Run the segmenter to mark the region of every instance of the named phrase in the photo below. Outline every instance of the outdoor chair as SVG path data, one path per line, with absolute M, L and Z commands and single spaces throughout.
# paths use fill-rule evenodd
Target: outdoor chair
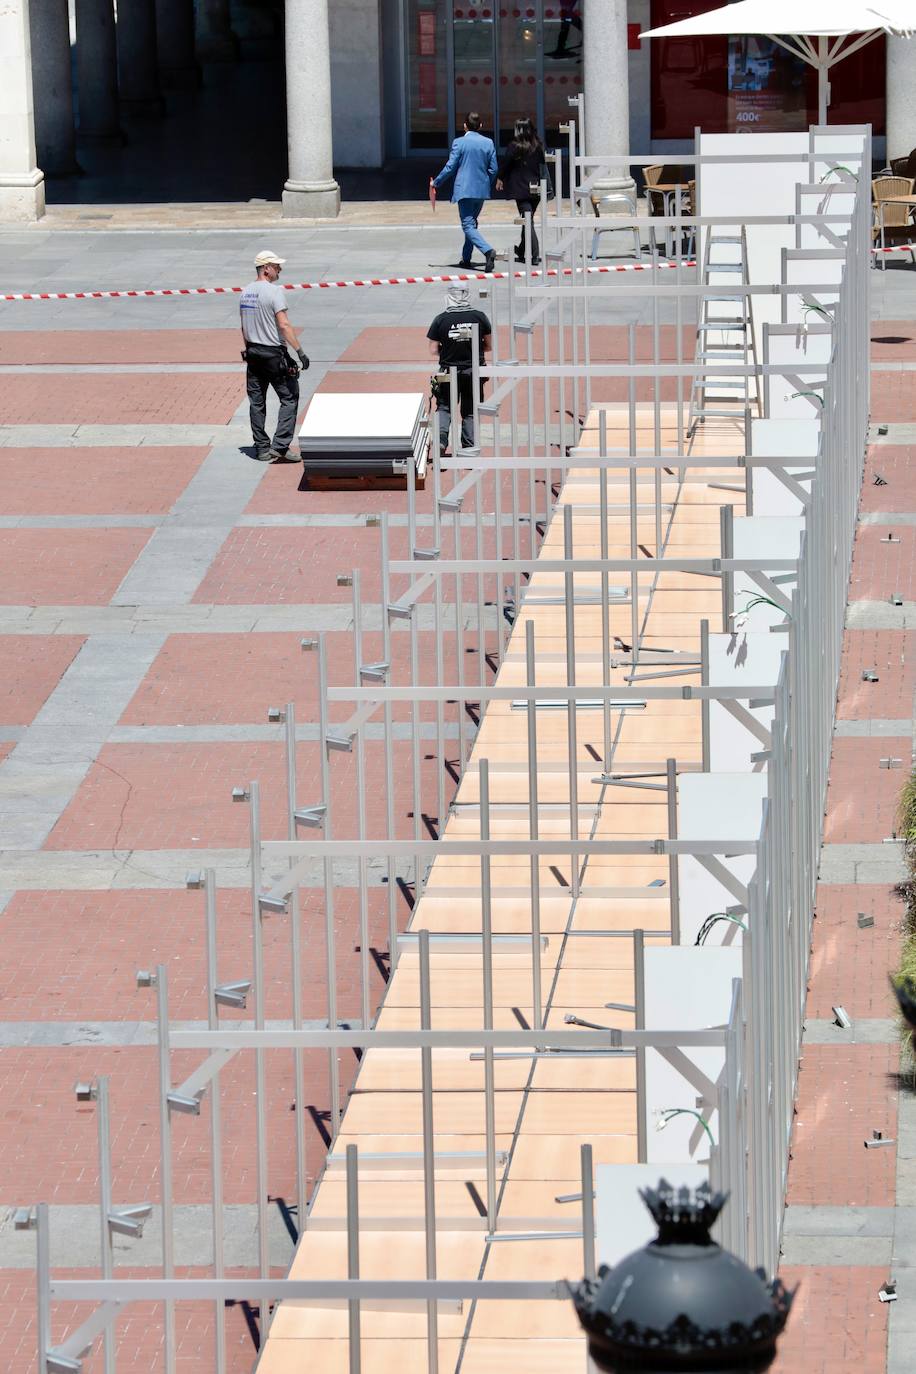
M 621 189 L 607 194 L 593 193 L 589 197 L 596 219 L 600 219 L 605 215 L 611 218 L 616 215 L 636 217 L 637 211 L 637 204 L 635 188 L 631 193 Z M 642 253 L 640 234 L 637 226 L 614 227 L 611 223 L 594 229 L 590 257 L 593 262 L 597 257 L 601 234 L 612 233 L 632 235 L 633 241 L 632 255 L 639 259 Z
M 674 213 L 674 203 L 676 198 L 680 200 L 681 207 L 686 211 L 689 198 L 688 169 L 675 165 L 658 164 L 644 169 L 646 181 L 645 193 L 648 213 L 650 218 L 667 216 Z M 665 231 L 666 256 L 671 256 L 675 230 L 668 226 Z M 684 188 L 678 192 L 656 188 L 675 185 Z M 654 230 L 650 230 L 650 240 L 654 249 L 656 239 Z
M 909 177 L 916 180 L 916 149 L 913 149 L 907 156 L 893 159 L 890 160 L 890 173 L 896 176 Z
M 873 220 L 872 239 L 882 249 L 894 241 L 916 245 L 916 229 L 913 219 L 913 212 L 916 206 L 892 203 L 896 197 L 913 196 L 914 178 L 898 176 L 880 176 L 872 181 Z M 886 255 L 882 252 L 877 254 L 882 268 L 886 268 Z M 912 250 L 913 261 L 916 265 L 916 246 Z

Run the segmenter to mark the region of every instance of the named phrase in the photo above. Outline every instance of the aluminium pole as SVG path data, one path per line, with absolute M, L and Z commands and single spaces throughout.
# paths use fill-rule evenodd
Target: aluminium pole
M 496 1153 L 495 1148 L 495 1076 L 494 1053 L 492 1046 L 487 1046 L 484 1050 L 485 1129 L 487 1230 L 490 1235 L 495 1234 L 497 1223 Z M 491 861 L 488 853 L 482 853 L 480 858 L 481 870 L 481 886 L 483 1029 L 493 1030 L 493 972 L 491 878 Z M 481 841 L 490 841 L 489 760 L 481 758 L 479 762 L 480 823 Z
M 572 695 L 567 704 L 567 731 L 570 839 L 572 843 L 571 856 L 571 893 L 574 899 L 579 896 L 579 863 L 578 842 L 579 838 L 577 717 L 576 698 Z M 570 566 L 564 574 L 565 635 L 567 682 L 570 687 L 576 686 L 575 603 L 574 574 Z M 573 558 L 573 507 L 567 503 L 564 507 L 564 558 L 570 562 Z
M 427 1280 L 436 1280 L 437 1274 L 434 1108 L 432 1050 L 428 1045 L 421 1048 L 421 1069 L 425 1243 Z M 421 1030 L 432 1030 L 429 933 L 426 928 L 418 932 L 419 954 L 420 1021 Z M 434 1298 L 427 1302 L 427 1349 L 429 1374 L 438 1374 L 438 1305 Z
M 101 1271 L 103 1280 L 113 1279 L 114 1265 L 112 1234 L 109 1219 L 112 1212 L 110 1118 L 109 1081 L 107 1076 L 100 1076 L 96 1082 L 97 1122 L 99 1162 L 99 1200 L 101 1255 Z M 116 1347 L 114 1321 L 103 1332 L 105 1374 L 114 1374 L 116 1363 Z
M 303 1095 L 304 1061 L 302 1049 L 297 1047 L 293 1053 L 295 1082 L 294 1103 L 294 1120 L 296 1143 L 297 1213 L 299 1231 L 304 1230 L 307 1213 L 307 1202 L 305 1130 Z M 294 1029 L 301 1029 L 303 1024 L 301 975 L 302 971 L 299 890 L 297 885 L 291 890 L 289 903 L 291 972 L 292 980 L 292 1015 Z M 295 814 L 297 807 L 297 792 L 296 722 L 294 702 L 287 702 L 284 713 L 287 795 L 287 834 L 290 841 L 298 840 Z M 290 857 L 289 868 L 294 868 L 295 860 Z
M 220 1080 L 218 1074 L 213 1081 L 211 1091 L 210 1116 L 212 1188 L 212 1232 L 214 1277 L 221 1280 L 224 1276 L 224 1230 Z M 215 994 L 218 981 L 217 938 L 216 872 L 212 867 L 204 871 L 206 957 L 207 961 L 207 984 L 208 1030 L 219 1030 L 219 1017 Z M 217 1374 L 224 1374 L 226 1358 L 225 1305 L 218 1298 L 215 1302 L 215 1365 Z M 305 1225 L 305 1216 L 301 1212 L 298 1218 L 300 1234 Z M 301 1076 L 297 1074 L 297 1102 L 300 1095 Z
M 360 1000 L 362 1025 L 367 1031 L 371 1024 L 369 981 L 369 959 L 368 871 L 366 858 L 361 853 L 358 862 L 359 925 L 360 955 Z M 367 839 L 366 793 L 367 787 L 364 726 L 360 723 L 356 732 L 356 788 L 357 838 L 361 843 Z M 358 688 L 362 683 L 363 649 L 361 583 L 360 569 L 354 569 L 351 573 L 354 656 L 354 685 Z
M 390 601 L 390 557 L 389 514 L 382 511 L 379 521 L 380 533 L 382 660 L 384 666 L 384 685 L 392 683 L 392 651 L 390 622 L 388 612 Z M 396 838 L 393 762 L 394 741 L 393 734 L 393 712 L 391 702 L 386 696 L 383 709 L 383 726 L 385 761 L 386 819 L 386 833 L 389 839 Z M 389 976 L 393 975 L 398 960 L 397 889 L 395 860 L 389 856 L 387 862 L 387 885 L 389 960 Z M 434 512 L 438 512 L 437 494 L 439 485 L 438 450 L 437 444 L 431 452 L 434 456 Z M 440 579 L 436 579 L 435 588 L 437 595 L 437 641 L 439 628 L 438 617 L 438 595 Z M 442 706 L 437 702 L 437 727 L 441 719 Z M 438 547 L 438 537 L 434 537 L 434 546 Z M 439 813 L 441 827 L 441 807 Z
M 346 1196 L 347 1252 L 347 1277 L 352 1280 L 360 1278 L 359 1239 L 358 1158 L 358 1146 L 349 1143 L 346 1148 Z M 348 1334 L 349 1374 L 361 1374 L 361 1301 L 357 1298 L 348 1300 Z
M 543 1016 L 541 992 L 540 875 L 538 855 L 533 853 L 530 857 L 532 984 L 532 1007 L 534 1029 L 543 1029 Z M 539 809 L 537 731 L 537 710 L 536 701 L 533 692 L 526 705 L 527 724 L 529 799 L 529 838 L 535 842 L 539 837 Z M 526 685 L 532 690 L 536 685 L 535 627 L 533 621 L 529 619 L 526 623 Z
M 255 1030 L 265 1030 L 263 951 L 260 900 L 261 876 L 261 856 L 260 785 L 256 780 L 249 783 L 249 818 L 250 826 L 253 983 Z M 265 1050 L 257 1049 L 255 1053 L 257 1233 L 260 1278 L 269 1278 L 268 1216 L 267 1208 L 268 1176 L 266 1107 L 266 1079 Z M 270 1312 L 269 1300 L 260 1302 L 259 1348 L 266 1343 Z
M 158 965 L 156 971 L 158 1062 L 159 1082 L 160 1164 L 160 1195 L 162 1236 L 161 1243 L 163 1279 L 174 1278 L 174 1243 L 173 1174 L 169 1096 L 171 1089 L 169 1034 L 168 979 L 166 965 Z M 175 1374 L 176 1361 L 174 1300 L 166 1300 L 164 1304 L 164 1365 L 166 1374 Z
M 324 808 L 323 833 L 326 839 L 332 838 L 332 802 L 328 744 L 329 721 L 326 637 L 321 632 L 317 637 L 319 709 L 319 756 L 322 802 Z M 325 906 L 327 1010 L 328 1030 L 336 1030 L 338 1025 L 334 883 L 334 860 L 326 857 L 323 861 L 323 875 Z M 341 1118 L 339 1068 L 336 1049 L 328 1048 L 330 1113 L 333 1139 L 339 1133 Z

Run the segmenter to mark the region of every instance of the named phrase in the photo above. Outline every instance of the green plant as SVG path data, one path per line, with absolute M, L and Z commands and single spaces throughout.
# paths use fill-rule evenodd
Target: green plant
M 820 181 L 821 184 L 827 180 L 832 174 L 836 174 L 844 179 L 841 174 L 846 173 L 853 182 L 858 182 L 858 176 L 849 168 L 841 164 L 837 164 L 832 166 L 821 176 Z
M 890 979 L 894 985 L 907 981 L 912 986 L 916 986 L 916 933 L 910 933 L 903 944 L 897 969 Z M 913 1042 L 914 1032 L 899 1010 L 896 1017 L 901 1045 L 901 1056 L 900 1071 L 916 1079 L 916 1049 Z
M 916 769 L 913 769 L 903 786 L 898 799 L 896 817 L 897 825 L 896 834 L 905 842 L 905 857 L 912 877 L 916 880 Z

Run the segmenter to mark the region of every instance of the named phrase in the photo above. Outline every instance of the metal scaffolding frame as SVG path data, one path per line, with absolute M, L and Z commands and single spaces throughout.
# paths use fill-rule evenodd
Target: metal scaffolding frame
M 674 259 L 664 272 L 654 244 L 646 276 L 610 291 L 588 272 L 588 189 L 616 159 L 585 157 L 580 96 L 569 132 L 568 185 L 555 157 L 556 201 L 541 197 L 540 232 L 550 280 L 526 266 L 492 302 L 494 355 L 488 367 L 474 354 L 475 433 L 489 451 L 459 449 L 456 374 L 452 374 L 453 457 L 431 445 L 432 525 L 418 522 L 415 470 L 407 473 L 407 558 L 392 559 L 388 515 L 367 518 L 379 531 L 382 625 L 368 629 L 359 569 L 338 574 L 352 593 L 354 681 L 330 685 L 325 636 L 301 641 L 317 661 L 320 795 L 300 797 L 295 706 L 271 707 L 286 763 L 286 836 L 263 835 L 258 781 L 232 793 L 250 811 L 251 963 L 232 983 L 218 981 L 217 873 L 189 874 L 188 886 L 202 889 L 207 970 L 207 1030 L 172 1030 L 166 967 L 138 974 L 138 983 L 155 988 L 159 1047 L 161 1279 L 117 1278 L 111 1234 L 139 1234 L 154 1205 L 112 1203 L 109 1089 L 105 1077 L 79 1087 L 98 1107 L 102 1276 L 78 1281 L 51 1274 L 48 1205 L 27 1214 L 37 1233 L 39 1371 L 81 1371 L 85 1354 L 101 1337 L 107 1374 L 117 1369 L 116 1320 L 130 1302 L 162 1302 L 164 1370 L 176 1369 L 175 1303 L 205 1299 L 215 1305 L 215 1374 L 226 1371 L 225 1302 L 243 1298 L 260 1304 L 262 1340 L 282 1299 L 348 1307 L 350 1372 L 360 1371 L 362 1317 L 379 1307 L 426 1312 L 428 1370 L 439 1370 L 438 1315 L 478 1301 L 565 1301 L 563 1281 L 438 1278 L 436 1184 L 448 1169 L 472 1159 L 485 1175 L 484 1214 L 447 1225 L 480 1232 L 487 1242 L 524 1237 L 577 1237 L 586 1274 L 596 1269 L 592 1146 L 582 1145 L 579 1217 L 501 1217 L 500 1198 L 511 1159 L 497 1147 L 495 1065 L 504 1058 L 625 1058 L 635 1063 L 637 1160 L 647 1160 L 646 1051 L 661 1054 L 719 1120 L 708 1163 L 714 1185 L 734 1195 L 719 1224 L 722 1243 L 772 1274 L 778 1259 L 816 874 L 852 542 L 868 415 L 867 299 L 870 234 L 868 194 L 855 181 L 819 182 L 818 129 L 811 129 L 807 196 L 818 190 L 817 212 L 776 217 L 734 215 L 741 226 L 789 225 L 843 254 L 842 282 L 746 282 L 734 294 L 809 302 L 830 295 L 831 363 L 715 365 L 716 375 L 784 377 L 817 393 L 818 446 L 815 458 L 754 452 L 748 421 L 731 431 L 724 452 L 706 453 L 688 433 L 690 385 L 703 365 L 682 355 L 691 309 L 711 289 L 687 280 L 686 231 L 702 234 L 713 221 L 681 210 L 655 224 L 673 229 Z M 725 1025 L 705 1029 L 645 1028 L 646 942 L 681 942 L 679 861 L 689 856 L 725 887 L 743 926 L 741 965 Z M 745 613 L 734 586 L 749 582 L 769 608 L 784 650 L 776 683 L 710 684 L 710 618 L 697 618 L 698 652 L 646 642 L 645 625 L 662 578 L 672 573 L 713 591 L 726 635 Z M 300 1237 L 314 1228 L 347 1233 L 347 1279 L 278 1279 L 269 1272 L 266 1074 L 271 1053 L 292 1054 L 297 1087 L 293 1124 Z M 422 1152 L 381 1156 L 334 1148 L 343 1117 L 337 1058 L 339 1050 L 410 1049 L 419 1054 Z M 633 947 L 633 1003 L 606 1005 L 633 1018 L 633 1027 L 599 1026 L 569 1014 L 562 1029 L 549 1019 L 543 996 L 544 912 L 558 896 L 571 907 L 561 938 L 623 939 Z M 678 827 L 679 782 L 710 767 L 710 707 L 715 703 L 751 730 L 767 783 L 759 830 L 752 838 L 682 839 Z M 225 1277 L 220 1071 L 241 1053 L 254 1055 L 258 1277 Z M 198 1115 L 209 1097 L 213 1265 L 209 1279 L 176 1278 L 171 1180 L 173 1115 Z M 467 1153 L 437 1149 L 434 1116 L 436 1051 L 460 1051 L 483 1063 L 484 1149 Z M 734 550 L 734 510 L 750 514 L 755 474 L 770 473 L 805 512 L 798 557 L 739 557 Z M 615 761 L 620 723 L 652 702 L 694 702 L 701 733 L 699 757 Z M 390 976 L 416 959 L 418 1025 L 379 1028 L 370 990 L 370 877 L 386 879 Z M 437 955 L 457 946 L 479 958 L 481 1025 L 433 1028 L 431 990 Z M 342 865 L 356 874 L 360 955 L 360 1020 L 342 1022 L 338 1008 L 335 895 Z M 301 884 L 323 888 L 327 999 L 322 1024 L 303 1023 Z M 677 504 L 698 484 L 735 494 L 721 511 L 716 554 L 689 558 L 668 547 Z M 359 1212 L 360 1169 L 410 1165 L 422 1173 L 423 1213 L 413 1218 L 367 1217 Z M 359 1235 L 377 1229 L 424 1231 L 425 1279 L 360 1277 Z M 332 1138 L 320 1179 L 308 1190 L 302 1091 L 305 1056 L 326 1057 Z M 604 306 L 638 296 L 651 304 L 651 361 L 637 358 L 643 335 L 628 326 L 626 363 L 594 361 L 594 328 Z M 644 838 L 594 838 L 594 816 L 628 789 L 653 792 L 665 807 L 665 832 Z M 576 902 L 633 895 L 666 903 L 663 928 L 574 930 Z M 530 958 L 532 1023 L 525 1030 L 494 1024 L 494 969 L 507 948 Z M 268 1027 L 262 925 L 268 917 L 288 922 L 291 1024 Z M 479 917 L 472 930 L 401 930 L 398 884 L 412 888 L 414 916 L 428 896 L 473 898 Z M 522 757 L 496 766 L 475 748 L 476 730 L 490 703 L 504 703 L 524 724 Z M 636 888 L 603 885 L 590 863 L 604 856 L 644 856 L 665 861 L 666 879 Z M 369 835 L 367 726 L 381 717 L 386 833 Z M 408 710 L 412 833 L 401 834 L 395 802 L 397 713 Z M 334 754 L 354 757 L 357 833 L 341 834 L 335 811 Z M 310 1217 L 323 1177 L 344 1169 L 347 1206 L 340 1217 Z M 528 901 L 531 921 L 522 935 L 494 933 L 494 904 L 507 895 Z M 89 1317 L 61 1343 L 53 1343 L 51 1302 L 93 1303 Z M 562 650 L 541 652 L 528 608 L 552 605 L 561 619 Z M 434 863 L 457 856 L 470 861 L 474 882 L 428 888 Z M 600 608 L 601 648 L 577 649 L 577 613 Z M 543 758 L 542 721 L 565 716 L 564 757 Z M 601 757 L 580 748 L 580 712 L 601 713 Z M 525 802 L 494 798 L 495 783 L 516 773 L 528 780 Z M 542 864 L 553 859 L 569 864 L 568 889 L 544 888 Z M 576 523 L 595 520 L 600 553 L 577 551 Z M 690 1055 L 715 1047 L 724 1065 L 714 1082 Z M 199 1065 L 176 1084 L 171 1055 L 195 1050 Z M 566 788 L 564 801 L 544 800 L 537 781 L 555 773 Z M 629 556 L 609 556 L 609 525 L 619 518 Z M 697 147 L 697 182 L 707 162 L 755 163 L 753 152 L 708 159 Z M 528 881 L 503 882 L 500 860 L 522 859 Z M 251 1001 L 253 1026 L 221 1019 L 219 1012 Z M 739 880 L 726 863 L 737 855 L 754 858 L 753 876 Z M 663 357 L 664 313 L 674 322 L 674 362 Z M 405 680 L 395 680 L 398 635 L 407 634 Z M 604 378 L 619 383 L 623 401 L 594 398 Z M 867 135 L 863 146 L 829 157 L 869 164 Z M 543 664 L 563 671 L 564 685 L 537 682 Z M 626 609 L 629 640 L 612 632 L 613 611 Z M 563 557 L 541 550 L 555 520 Z M 477 834 L 448 835 L 451 821 L 471 818 Z M 434 781 L 424 777 L 421 752 L 432 738 Z M 526 837 L 500 833 L 505 819 L 526 821 Z M 462 780 L 475 779 L 476 799 L 455 798 Z M 831 215 L 829 202 L 840 191 L 854 207 Z M 367 635 L 381 630 L 381 657 L 367 654 Z M 655 551 L 641 544 L 640 520 L 653 526 Z M 433 656 L 421 653 L 420 628 L 434 632 Z M 500 356 L 499 325 L 507 326 L 508 354 Z M 331 718 L 340 702 L 351 710 L 345 723 Z M 584 664 L 601 683 L 576 681 Z

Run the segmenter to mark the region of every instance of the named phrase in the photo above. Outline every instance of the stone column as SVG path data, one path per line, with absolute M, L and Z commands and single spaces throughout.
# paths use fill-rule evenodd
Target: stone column
M 196 12 L 196 51 L 198 59 L 205 62 L 235 61 L 238 55 L 238 41 L 231 27 L 229 0 L 198 0 Z
M 193 0 L 156 0 L 156 22 L 158 63 L 163 87 L 171 89 L 194 89 L 200 85 L 200 70 L 196 63 L 195 50 L 195 24 Z
M 85 142 L 123 144 L 124 138 L 119 121 L 116 25 L 112 0 L 75 0 L 77 31 L 76 53 L 77 63 L 77 91 L 79 115 L 79 138 Z
M 31 49 L 36 155 L 46 176 L 70 176 L 80 172 L 76 159 L 69 21 L 67 0 L 29 0 L 29 21 Z
M 627 0 L 583 0 L 583 43 L 586 153 L 590 155 L 629 153 L 629 108 L 627 30 Z M 612 169 L 595 187 L 602 190 L 631 189 L 634 183 L 627 167 Z
M 339 213 L 340 191 L 333 174 L 331 96 L 328 19 L 328 0 L 286 0 L 285 12 L 286 30 L 285 36 L 289 173 L 282 195 L 283 214 L 287 216 L 331 218 Z
M 44 176 L 36 164 L 32 93 L 30 38 L 27 0 L 3 0 L 0 4 L 0 222 L 28 222 L 42 217 L 45 209 Z
M 117 26 L 118 72 L 121 105 L 131 114 L 162 114 L 164 107 L 159 87 L 157 59 L 156 18 L 155 0 L 119 0 Z
M 887 37 L 886 86 L 887 159 L 907 156 L 916 146 L 916 38 L 910 39 Z

